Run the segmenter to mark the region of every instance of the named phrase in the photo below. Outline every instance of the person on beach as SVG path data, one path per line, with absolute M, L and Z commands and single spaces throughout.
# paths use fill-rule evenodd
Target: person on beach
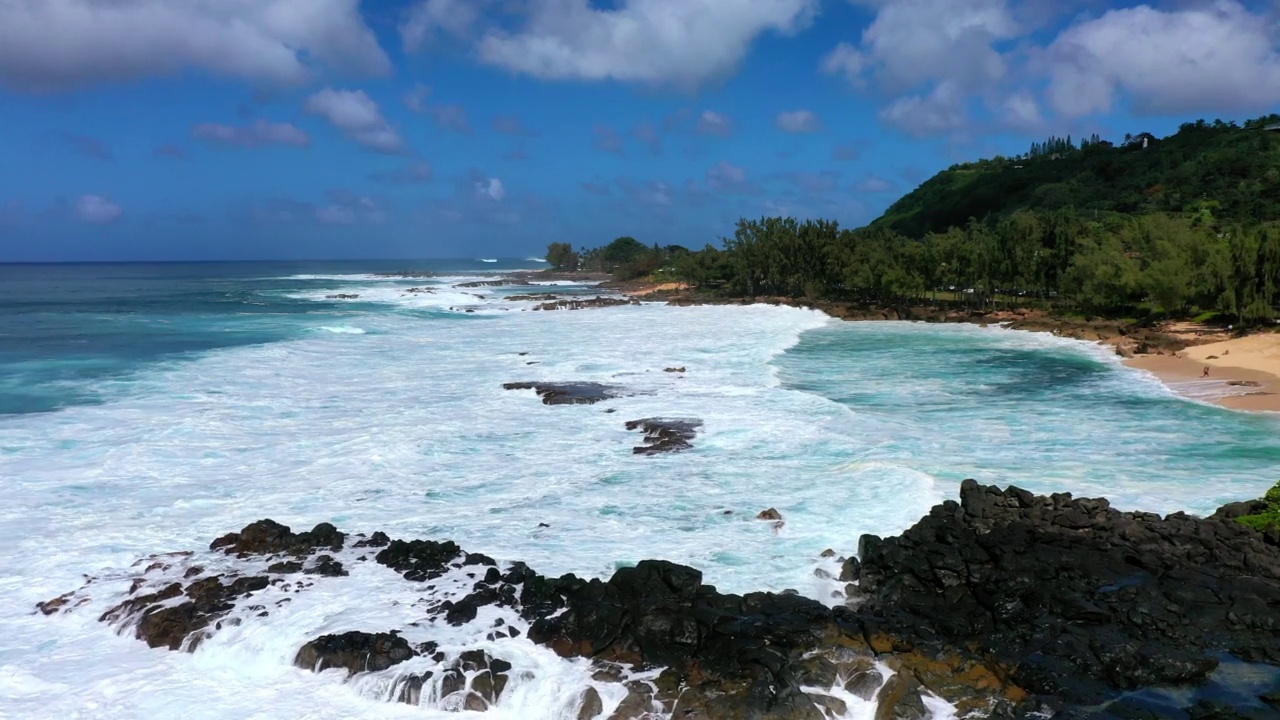
M 1203 378 L 1207 378 L 1209 376 L 1210 370 L 1209 366 L 1205 366 L 1203 370 L 1202 376 Z

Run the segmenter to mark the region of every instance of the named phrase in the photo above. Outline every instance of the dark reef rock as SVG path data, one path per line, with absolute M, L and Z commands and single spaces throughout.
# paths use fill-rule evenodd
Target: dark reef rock
M 378 532 L 342 551 L 347 537 L 326 523 L 302 534 L 265 519 L 215 541 L 210 549 L 239 557 L 245 572 L 208 575 L 190 552 L 150 557 L 121 602 L 100 617 L 154 646 L 189 650 L 224 624 L 250 621 L 316 583 L 333 582 L 354 563 L 375 562 L 417 584 L 421 620 L 385 633 L 350 632 L 320 636 L 299 649 L 295 664 L 315 670 L 339 666 L 350 673 L 387 672 L 389 698 L 483 712 L 502 698 L 514 671 L 490 646 L 446 654 L 429 638 L 434 627 L 475 624 L 476 637 L 497 643 L 533 641 L 564 657 L 588 658 L 597 681 L 623 684 L 626 697 L 610 718 L 632 720 L 657 714 L 691 720 L 824 720 L 844 712 L 846 694 L 878 701 L 877 720 L 923 720 L 928 714 L 923 695 L 936 695 L 955 705 L 959 717 L 1084 719 L 1280 717 L 1280 529 L 1247 524 L 1280 504 L 1280 486 L 1263 500 L 1226 505 L 1210 518 L 1115 511 L 1103 500 L 1037 496 L 1014 487 L 1003 490 L 965 481 L 958 502 L 946 501 L 897 538 L 861 537 L 858 558 L 843 559 L 840 580 L 849 583 L 850 603 L 833 609 L 792 592 L 730 595 L 703 584 L 699 570 L 652 559 L 617 571 L 608 580 L 542 576 L 522 563 L 503 565 L 449 542 L 393 540 Z M 45 614 L 71 613 L 86 600 L 84 588 L 38 605 Z M 585 718 L 604 712 L 600 694 L 586 693 L 569 712 Z M 620 671 L 627 666 L 655 671 L 641 682 Z
M 551 405 L 576 404 L 592 404 L 606 400 L 624 397 L 628 394 L 616 387 L 592 382 L 513 382 L 504 384 L 503 388 L 509 390 L 518 390 L 533 389 L 542 400 L 544 404 Z
M 266 518 L 249 525 L 238 533 L 230 533 L 213 541 L 210 546 L 211 551 L 221 549 L 228 554 L 236 554 L 242 556 L 284 554 L 299 556 L 308 555 L 319 547 L 335 551 L 342 550 L 346 536 L 329 523 L 320 523 L 308 532 L 294 533 L 287 527 Z
M 539 311 L 562 310 L 566 309 L 571 310 L 610 307 L 629 305 L 640 305 L 639 299 L 596 296 L 598 297 L 578 299 L 569 298 L 543 303 L 536 306 L 532 310 Z
M 381 633 L 375 634 L 353 631 L 340 634 L 322 636 L 305 644 L 296 655 L 294 663 L 298 667 L 318 672 L 330 668 L 345 668 L 349 674 L 381 671 L 412 658 L 417 654 L 406 640 L 393 633 Z
M 541 293 L 539 294 L 522 294 L 510 295 L 504 298 L 506 301 L 531 301 L 544 302 L 557 300 L 561 299 L 558 295 L 550 293 Z
M 270 583 L 270 578 L 263 576 L 237 578 L 224 584 L 224 576 L 210 576 L 192 583 L 185 588 L 179 583 L 173 583 L 155 592 L 133 597 L 108 610 L 99 619 L 106 623 L 136 622 L 135 635 L 152 647 L 165 647 L 177 651 L 190 639 L 188 648 L 194 649 L 205 636 L 194 634 L 213 624 L 235 607 L 235 600 L 266 588 Z
M 410 581 L 425 581 L 443 576 L 450 569 L 451 563 L 463 556 L 461 548 L 451 541 L 440 542 L 417 540 L 407 542 L 400 540 L 392 540 L 388 546 L 377 554 L 376 561 L 398 572 Z
M 453 287 L 462 288 L 470 288 L 495 287 L 524 284 L 514 280 L 508 279 L 497 279 L 499 280 L 477 281 L 470 281 L 457 284 Z
M 1008 667 L 1011 680 L 1029 691 L 1073 703 L 1092 704 L 1114 696 L 1121 689 L 1202 683 L 1226 653 L 1251 662 L 1280 664 L 1280 546 L 1223 514 L 1200 520 L 1177 512 L 1164 518 L 1148 513 L 1115 511 L 1104 499 L 1073 499 L 1069 493 L 1040 497 L 1014 487 L 1002 490 L 967 481 L 961 487 L 961 502 L 947 501 L 898 538 L 862 537 L 859 549 L 860 619 L 869 630 L 908 638 L 918 644 L 969 644 Z
M 336 294 L 326 295 L 324 299 L 349 300 L 359 299 L 359 294 L 341 293 Z
M 633 453 L 651 455 L 676 452 L 692 448 L 692 441 L 703 424 L 701 420 L 688 418 L 647 418 L 625 422 L 626 430 L 643 430 L 645 444 L 633 448 Z

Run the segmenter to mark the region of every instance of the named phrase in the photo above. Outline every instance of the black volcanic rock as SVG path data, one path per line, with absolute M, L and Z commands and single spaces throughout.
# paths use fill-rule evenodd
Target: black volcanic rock
M 601 401 L 627 396 L 625 392 L 613 386 L 591 382 L 513 382 L 504 384 L 503 388 L 509 390 L 522 390 L 533 389 L 546 405 L 578 404 L 593 404 Z
M 376 561 L 398 572 L 411 581 L 423 581 L 440 577 L 449 571 L 452 562 L 464 556 L 461 548 L 451 541 L 440 542 L 417 540 L 407 542 L 400 540 L 394 540 L 376 555 Z
M 353 631 L 340 634 L 322 636 L 303 645 L 295 657 L 294 664 L 300 668 L 317 671 L 333 668 L 345 668 L 349 674 L 381 671 L 414 657 L 416 653 L 407 641 L 393 633 L 379 633 L 375 634 Z
M 1222 515 L 1200 520 L 1178 512 L 1163 518 L 1149 513 L 1116 511 L 1103 499 L 1073 499 L 1069 493 L 1042 497 L 1017 488 L 982 487 L 970 479 L 961 486 L 961 502 L 947 501 L 898 538 L 863 537 L 860 542 L 859 592 L 865 596 L 858 615 L 868 630 L 910 638 L 918 644 L 970 644 L 1009 668 L 1011 679 L 1026 690 L 1072 702 L 1094 703 L 1134 688 L 1201 683 L 1215 669 L 1223 652 L 1251 662 L 1280 663 L 1280 549 L 1264 535 Z
M 294 534 L 289 527 L 265 518 L 249 525 L 237 533 L 230 533 L 213 541 L 209 548 L 215 550 L 220 549 L 229 554 L 236 554 L 241 556 L 283 554 L 302 556 L 307 555 L 319 548 L 337 551 L 342 549 L 346 536 L 329 523 L 319 523 L 311 531 Z
M 340 553 L 346 537 L 327 524 L 298 535 L 267 519 L 215 541 L 213 548 L 241 558 L 242 574 L 217 564 L 223 574 L 207 575 L 192 552 L 152 556 L 121 602 L 100 618 L 157 647 L 190 649 L 225 622 L 252 621 L 317 582 L 337 582 L 309 571 L 374 561 L 418 584 L 420 619 L 409 624 L 422 642 L 413 647 L 396 634 L 352 632 L 315 638 L 299 651 L 296 663 L 309 668 L 342 667 L 351 672 L 387 670 L 419 654 L 412 673 L 390 671 L 388 696 L 416 704 L 427 691 L 456 709 L 485 710 L 501 698 L 512 666 L 478 647 L 449 657 L 429 639 L 434 627 L 469 624 L 490 643 L 527 637 L 562 656 L 588 658 L 597 681 L 624 684 L 627 695 L 613 718 L 639 718 L 655 706 L 671 717 L 705 720 L 819 720 L 843 713 L 844 701 L 825 687 L 878 701 L 877 720 L 924 719 L 923 692 L 953 702 L 960 717 L 1085 719 L 1279 717 L 1280 684 L 1256 678 L 1280 678 L 1280 539 L 1274 526 L 1256 530 L 1242 523 L 1270 501 L 1228 504 L 1210 518 L 1115 511 L 1106 501 L 985 487 L 966 480 L 958 502 L 946 501 L 897 538 L 862 537 L 859 558 L 843 561 L 841 579 L 850 583 L 851 603 L 833 609 L 792 592 L 730 595 L 703 584 L 700 571 L 661 560 L 618 569 L 608 580 L 542 576 L 522 563 L 503 565 L 448 542 L 391 540 L 380 532 L 357 544 L 382 547 L 375 559 L 355 548 Z M 62 615 L 87 602 L 84 588 L 39 605 L 36 612 Z M 620 665 L 658 672 L 652 681 L 628 680 Z M 585 695 L 578 710 L 597 706 Z M 1235 675 L 1254 679 L 1233 685 Z
M 628 305 L 640 305 L 639 299 L 597 296 L 593 298 L 568 298 L 542 303 L 534 307 L 534 311 L 569 310 L 609 307 Z
M 703 424 L 701 420 L 689 418 L 647 418 L 625 422 L 625 428 L 629 430 L 641 429 L 644 434 L 645 444 L 632 449 L 635 454 L 656 455 L 654 454 L 677 452 L 692 448 L 692 441 Z

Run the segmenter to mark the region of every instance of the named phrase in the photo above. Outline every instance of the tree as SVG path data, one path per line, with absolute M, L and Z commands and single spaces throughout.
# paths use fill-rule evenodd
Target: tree
M 578 269 L 580 256 L 574 251 L 570 243 L 554 242 L 549 244 L 544 258 L 554 271 L 573 271 Z

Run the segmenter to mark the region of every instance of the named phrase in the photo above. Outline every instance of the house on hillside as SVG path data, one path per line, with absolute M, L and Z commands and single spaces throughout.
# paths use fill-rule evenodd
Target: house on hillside
M 1263 131 L 1280 132 L 1280 122 L 1276 122 L 1268 125 L 1263 126 Z

